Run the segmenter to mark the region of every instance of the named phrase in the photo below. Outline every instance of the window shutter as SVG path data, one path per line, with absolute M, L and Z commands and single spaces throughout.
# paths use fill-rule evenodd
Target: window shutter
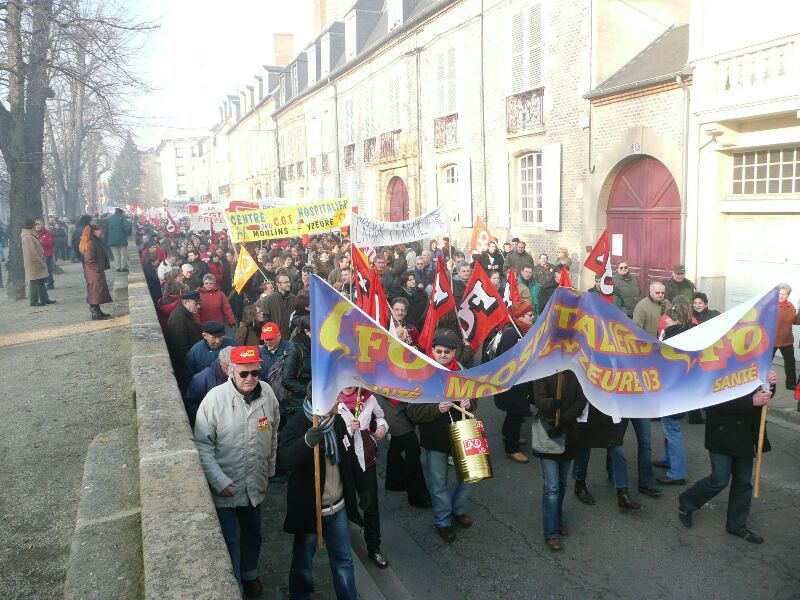
M 526 89 L 531 89 L 539 86 L 541 82 L 541 5 L 537 3 L 529 8 L 528 15 L 528 66 L 527 70 L 528 82 Z
M 454 209 L 459 211 L 459 221 L 462 227 L 473 227 L 473 208 L 471 182 L 471 160 L 467 158 L 458 163 L 458 193 L 456 205 Z
M 456 104 L 456 52 L 454 47 L 450 47 L 448 50 L 447 63 L 447 113 L 452 114 L 457 111 Z
M 509 160 L 508 153 L 504 153 L 496 159 L 495 184 L 495 193 L 496 203 L 494 212 L 497 226 L 506 228 L 510 226 L 510 208 L 509 185 L 509 174 L 508 174 Z
M 445 53 L 442 51 L 437 54 L 437 101 L 436 108 L 439 115 L 440 116 L 444 115 L 445 109 L 447 83 L 446 76 Z
M 512 15 L 511 32 L 511 83 L 512 93 L 516 93 L 524 90 L 524 53 L 525 45 L 524 41 L 523 12 L 517 12 Z
M 561 167 L 561 143 L 551 143 L 543 146 L 542 153 L 542 186 L 543 228 L 552 231 L 560 231 Z

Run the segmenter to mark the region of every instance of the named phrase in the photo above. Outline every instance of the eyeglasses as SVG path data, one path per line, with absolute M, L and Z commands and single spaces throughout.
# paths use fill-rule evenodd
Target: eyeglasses
M 618 266 L 618 270 L 627 270 L 630 268 L 627 266 L 620 266 L 622 265 Z
M 238 371 L 237 374 L 238 374 L 240 378 L 245 379 L 249 376 L 253 377 L 254 378 L 258 378 L 260 374 L 260 370 L 254 370 L 250 371 Z
M 454 349 L 443 349 L 439 350 L 434 350 L 433 352 L 438 355 L 443 355 L 452 354 L 456 353 Z

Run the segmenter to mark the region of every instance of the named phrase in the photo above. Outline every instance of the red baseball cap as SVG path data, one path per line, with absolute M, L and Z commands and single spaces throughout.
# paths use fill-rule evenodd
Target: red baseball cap
M 258 350 L 259 349 L 253 346 L 241 346 L 235 347 L 231 350 L 230 362 L 234 364 L 249 364 L 262 362 Z
M 276 323 L 272 322 L 268 322 L 263 325 L 261 332 L 261 340 L 273 340 L 280 336 L 280 331 L 279 327 Z

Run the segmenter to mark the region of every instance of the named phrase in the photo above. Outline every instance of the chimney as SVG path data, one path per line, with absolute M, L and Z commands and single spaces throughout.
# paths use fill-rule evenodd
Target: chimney
M 287 66 L 292 60 L 294 53 L 293 33 L 273 33 L 274 57 L 274 64 L 283 67 Z
M 313 28 L 312 35 L 315 37 L 319 36 L 325 27 L 327 22 L 326 8 L 327 0 L 312 0 L 312 10 Z
M 239 93 L 241 100 L 241 109 L 242 115 L 246 115 L 252 106 L 248 106 L 246 91 L 242 89 Z

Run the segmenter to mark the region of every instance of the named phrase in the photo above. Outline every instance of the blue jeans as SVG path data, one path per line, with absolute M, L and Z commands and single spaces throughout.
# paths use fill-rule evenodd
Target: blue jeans
M 46 284 L 49 289 L 53 289 L 54 285 L 54 279 L 52 273 L 54 265 L 54 256 L 45 256 L 45 260 L 48 270 L 48 274 Z
M 666 473 L 666 476 L 673 479 L 687 479 L 688 473 L 682 435 L 680 419 L 667 416 L 661 418 L 661 424 L 665 439 L 664 440 L 665 449 L 664 453 L 660 459 L 661 463 L 669 467 Z
M 650 487 L 654 485 L 655 481 L 652 464 L 651 451 L 651 442 L 652 436 L 650 419 L 629 419 L 633 426 L 637 439 L 638 450 L 637 454 L 638 466 L 638 487 Z
M 753 458 L 736 457 L 723 454 L 710 453 L 710 459 L 712 471 L 710 475 L 698 481 L 690 488 L 679 495 L 680 507 L 691 512 L 697 510 L 719 493 L 731 482 L 728 502 L 726 526 L 727 531 L 734 533 L 739 533 L 746 529 L 746 522 L 750 512 L 752 489 L 751 480 L 752 476 Z
M 357 594 L 351 545 L 350 530 L 346 509 L 342 508 L 335 515 L 322 517 L 322 530 L 328 554 L 331 573 L 337 600 L 357 600 Z M 299 534 L 294 535 L 291 566 L 289 576 L 289 593 L 291 599 L 309 599 L 314 590 L 313 577 L 313 560 L 317 547 L 317 534 Z
M 469 495 L 469 485 L 456 483 L 454 487 L 448 486 L 448 453 L 431 450 L 426 450 L 426 471 L 428 487 L 431 494 L 434 527 L 448 527 L 452 525 L 451 514 L 462 515 L 465 511 L 465 505 Z
M 222 531 L 229 553 L 237 582 L 254 580 L 258 575 L 258 565 L 262 540 L 261 533 L 261 505 L 254 507 L 249 505 L 233 507 L 220 507 L 216 508 Z
M 611 479 L 617 489 L 628 487 L 627 469 L 627 465 L 624 453 L 623 446 L 608 448 L 606 458 L 607 467 Z M 578 452 L 573 464 L 572 475 L 575 480 L 585 481 L 588 473 L 588 467 L 591 450 L 590 448 L 581 448 Z
M 542 508 L 544 539 L 559 539 L 562 522 L 562 506 L 567 487 L 567 483 L 570 465 L 570 461 L 564 461 L 545 459 L 541 459 L 543 482 Z

